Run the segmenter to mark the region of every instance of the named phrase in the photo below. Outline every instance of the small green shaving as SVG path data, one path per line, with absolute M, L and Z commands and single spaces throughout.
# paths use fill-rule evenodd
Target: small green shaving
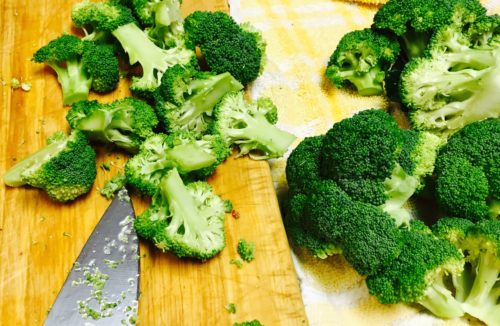
M 102 164 L 101 162 L 100 168 L 105 171 L 109 171 L 110 170 L 110 166 L 111 166 L 110 162 L 103 162 Z
M 225 213 L 231 213 L 233 209 L 233 205 L 231 201 L 232 200 L 224 200 L 224 203 Z
M 253 321 L 249 321 L 238 323 L 234 323 L 233 326 L 262 326 L 264 325 L 259 322 L 261 321 L 255 320 L 251 320 Z
M 237 251 L 240 256 L 244 261 L 249 262 L 253 260 L 254 259 L 255 249 L 255 245 L 253 242 L 245 240 L 246 239 L 240 239 L 237 246 Z
M 226 305 L 225 308 L 229 313 L 234 314 L 236 313 L 236 305 L 234 303 L 230 303 Z
M 242 260 L 238 259 L 231 259 L 230 262 L 230 264 L 232 264 L 238 267 L 239 268 L 240 268 L 244 265 L 243 264 Z
M 11 81 L 11 87 L 12 89 L 16 89 L 21 87 L 21 85 L 20 81 L 16 78 L 12 78 Z
M 122 173 L 117 173 L 117 174 L 107 181 L 103 188 L 101 189 L 100 190 L 101 195 L 109 199 L 113 198 L 116 192 L 120 190 L 125 184 L 126 182 L 126 178 L 124 174 Z

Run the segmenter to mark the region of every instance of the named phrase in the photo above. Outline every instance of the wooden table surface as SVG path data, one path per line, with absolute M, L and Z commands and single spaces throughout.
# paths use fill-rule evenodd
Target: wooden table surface
M 179 259 L 172 255 L 162 253 L 146 243 L 141 243 L 141 292 L 139 304 L 139 320 L 141 325 L 231 325 L 236 322 L 258 319 L 265 325 L 307 325 L 298 285 L 267 162 L 252 161 L 247 158 L 231 158 L 216 171 L 210 182 L 220 196 L 231 200 L 242 217 L 235 219 L 228 214 L 226 219 L 227 247 L 219 256 L 205 263 Z M 0 325 L 41 325 L 76 258 L 91 232 L 109 204 L 97 191 L 117 170 L 123 168 L 125 157 L 120 153 L 97 147 L 98 163 L 112 161 L 113 165 L 109 173 L 100 169 L 91 193 L 69 204 L 59 204 L 51 201 L 42 191 L 30 187 L 14 188 L 0 185 Z M 31 56 L 37 49 L 64 32 L 71 33 L 77 32 L 71 27 L 70 10 L 76 0 L 0 0 L 0 166 L 1 175 L 18 160 L 44 146 L 46 138 L 57 130 L 69 130 L 64 118 L 67 108 L 62 106 L 61 93 L 55 74 L 49 67 L 31 62 Z M 256 242 L 256 259 L 239 269 L 229 261 L 237 257 L 236 244 L 241 237 Z M 208 1 L 184 0 L 183 9 L 186 14 L 194 9 L 207 10 L 228 10 L 225 1 Z M 118 90 L 105 96 L 90 96 L 107 102 L 129 95 L 127 80 L 122 80 Z M 12 77 L 33 84 L 29 92 L 9 87 Z M 140 214 L 147 206 L 147 200 L 133 197 L 136 213 Z M 238 312 L 230 315 L 224 307 L 229 303 L 235 303 Z

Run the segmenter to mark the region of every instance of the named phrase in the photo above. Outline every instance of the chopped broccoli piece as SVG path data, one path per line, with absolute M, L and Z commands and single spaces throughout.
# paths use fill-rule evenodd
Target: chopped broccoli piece
M 240 239 L 238 242 L 237 249 L 238 254 L 240 255 L 241 259 L 247 262 L 251 262 L 255 257 L 255 243 L 244 239 Z
M 495 118 L 500 116 L 500 97 L 497 91 L 500 84 L 500 42 L 496 41 L 499 37 L 500 18 L 495 16 L 482 18 L 473 24 L 467 24 L 463 22 L 447 25 L 435 33 L 427 56 L 413 60 L 405 66 L 401 76 L 401 97 L 404 104 L 410 108 L 410 119 L 414 128 L 447 135 L 456 131 L 468 124 L 488 118 Z
M 232 75 L 244 85 L 256 79 L 263 69 L 265 62 L 265 52 L 266 44 L 260 32 L 247 23 L 239 25 L 228 14 L 221 12 L 206 12 L 196 11 L 188 16 L 184 23 L 188 44 L 192 47 L 199 46 L 202 54 L 211 70 L 218 74 L 228 72 Z
M 436 187 L 437 199 L 440 206 L 447 214 L 476 221 L 483 219 L 496 218 L 500 216 L 500 171 L 498 164 L 500 160 L 500 119 L 488 119 L 468 125 L 452 136 L 439 153 L 436 163 Z
M 265 159 L 282 156 L 296 138 L 294 135 L 279 129 L 275 125 L 277 118 L 277 109 L 270 100 L 248 103 L 243 96 L 243 92 L 234 92 L 228 94 L 219 102 L 214 110 L 215 119 L 212 124 L 211 129 L 214 134 L 219 134 L 229 144 L 237 144 L 240 150 L 239 155 L 249 154 L 252 159 Z
M 211 258 L 221 251 L 225 246 L 224 221 L 224 205 L 223 200 L 213 193 L 211 186 L 205 182 L 193 182 L 185 186 L 176 169 L 172 168 L 161 180 L 159 186 L 159 190 L 153 198 L 152 204 L 143 214 L 139 215 L 135 221 L 135 228 L 138 234 L 146 239 L 151 241 L 160 249 L 164 251 L 171 251 L 179 257 L 192 257 L 204 261 Z
M 251 320 L 253 321 L 249 321 L 238 323 L 234 323 L 233 326 L 262 326 L 264 325 L 259 322 L 261 321 L 255 320 Z
M 233 210 L 233 205 L 231 200 L 224 200 L 225 213 L 231 213 Z
M 192 69 L 176 65 L 166 71 L 162 78 L 162 82 L 158 91 L 162 100 L 157 104 L 157 112 L 160 119 L 169 132 L 173 132 L 182 130 L 191 132 L 198 138 L 205 134 L 213 117 L 213 110 L 216 105 L 226 93 L 242 90 L 243 86 L 228 73 L 223 73 L 218 75 L 214 75 L 210 73 L 202 73 Z
M 230 303 L 225 306 L 225 307 L 228 312 L 232 314 L 235 314 L 236 312 L 236 305 L 234 303 Z
M 364 29 L 347 33 L 342 38 L 330 58 L 326 72 L 326 76 L 336 87 L 340 88 L 348 84 L 354 85 L 358 93 L 363 96 L 381 95 L 384 91 L 383 84 L 386 72 L 396 60 L 399 54 L 399 43 L 390 37 L 376 32 L 370 29 Z
M 83 2 L 74 6 L 72 12 L 72 19 L 74 24 L 78 27 L 92 28 L 94 32 L 109 32 L 117 39 L 129 57 L 130 64 L 139 63 L 143 71 L 142 77 L 134 77 L 132 80 L 131 90 L 140 94 L 145 94 L 154 92 L 160 84 L 161 78 L 163 74 L 168 68 L 177 64 L 186 65 L 197 61 L 196 56 L 194 52 L 183 47 L 167 49 L 163 49 L 159 47 L 149 38 L 148 34 L 138 27 L 130 10 L 114 2 Z
M 446 240 L 437 239 L 431 234 L 409 230 L 401 231 L 403 246 L 398 256 L 387 264 L 379 273 L 368 276 L 366 281 L 370 294 L 374 295 L 383 304 L 406 303 L 419 303 L 437 316 L 444 318 L 453 318 L 462 316 L 464 311 L 460 303 L 454 298 L 451 290 L 447 287 L 446 280 L 447 275 L 458 275 L 463 272 L 464 260 L 462 253 Z
M 155 194 L 161 179 L 169 170 L 175 167 L 183 175 L 189 175 L 194 178 L 202 178 L 211 175 L 219 164 L 226 159 L 230 153 L 229 149 L 219 136 L 213 135 L 207 135 L 197 141 L 191 134 L 184 132 L 178 132 L 170 135 L 158 134 L 148 137 L 142 145 L 139 153 L 131 158 L 126 164 L 125 171 L 127 178 L 127 182 L 137 188 L 143 193 L 151 196 Z
M 90 189 L 96 177 L 96 169 L 95 152 L 88 144 L 87 140 L 84 134 L 76 130 L 63 139 L 59 133 L 57 140 L 53 139 L 50 144 L 25 158 L 9 169 L 5 174 L 3 178 L 6 185 L 13 187 L 18 187 L 24 185 L 28 185 L 45 190 L 51 199 L 61 202 L 65 202 L 70 201 L 81 195 L 87 193 Z
M 242 268 L 243 264 L 242 260 L 240 259 L 231 259 L 230 262 L 230 264 L 232 264 L 238 267 L 238 268 Z
M 128 97 L 108 104 L 101 104 L 96 101 L 81 101 L 74 104 L 67 114 L 66 119 L 71 127 L 82 131 L 88 136 L 90 140 L 111 143 L 132 153 L 137 152 L 144 139 L 153 134 L 153 130 L 158 123 L 154 110 L 145 102 L 131 97 Z
M 75 36 L 64 34 L 48 43 L 37 51 L 33 56 L 33 61 L 40 63 L 47 63 L 57 74 L 58 80 L 62 87 L 63 101 L 65 105 L 69 105 L 75 102 L 87 99 L 90 89 L 100 93 L 104 93 L 114 90 L 118 84 L 119 78 L 118 60 L 114 55 L 113 48 L 103 45 L 98 45 L 88 41 L 83 41 Z
M 117 174 L 113 176 L 110 180 L 107 181 L 103 188 L 100 189 L 101 196 L 102 195 L 108 199 L 110 199 L 114 197 L 115 193 L 124 187 L 126 183 L 126 176 L 122 173 L 117 173 Z

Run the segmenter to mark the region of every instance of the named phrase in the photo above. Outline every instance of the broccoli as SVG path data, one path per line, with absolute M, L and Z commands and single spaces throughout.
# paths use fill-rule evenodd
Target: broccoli
M 229 156 L 230 152 L 229 148 L 222 140 L 219 136 L 207 135 L 197 141 L 191 134 L 184 132 L 178 132 L 170 135 L 158 134 L 148 137 L 142 145 L 139 153 L 131 158 L 127 163 L 125 169 L 125 173 L 127 177 L 127 182 L 137 188 L 143 193 L 151 196 L 155 194 L 161 179 L 169 170 L 175 167 L 183 175 L 189 174 L 193 178 L 199 178 L 206 177 L 212 174 L 217 166 Z
M 398 225 L 409 222 L 412 214 L 403 206 L 414 193 L 421 187 L 422 178 L 432 172 L 434 159 L 440 142 L 432 137 L 399 129 L 394 119 L 384 111 L 372 109 L 363 111 L 334 125 L 325 135 L 320 152 L 320 164 L 319 169 L 322 178 L 334 180 L 343 190 L 355 200 L 379 206 L 393 217 Z
M 348 33 L 343 36 L 330 58 L 326 71 L 326 76 L 336 87 L 340 88 L 350 84 L 354 86 L 360 95 L 364 96 L 381 95 L 384 91 L 383 84 L 386 72 L 397 59 L 400 50 L 398 42 L 390 37 L 376 32 L 370 29 L 363 29 Z
M 436 193 L 439 206 L 449 215 L 465 218 L 475 221 L 491 218 L 498 218 L 500 214 L 500 171 L 498 167 L 500 160 L 500 119 L 488 119 L 468 125 L 453 135 L 439 153 L 436 163 Z
M 86 137 L 82 132 L 75 130 L 69 136 L 62 138 L 60 132 L 57 137 L 50 140 L 50 144 L 25 158 L 9 169 L 5 174 L 3 178 L 6 185 L 13 187 L 18 187 L 24 185 L 29 185 L 33 187 L 40 188 L 47 192 L 50 198 L 56 201 L 63 202 L 71 201 L 77 197 L 86 193 L 89 191 L 96 177 L 96 155 L 94 151 L 88 144 Z
M 103 45 L 98 45 L 87 41 L 83 41 L 75 36 L 65 34 L 51 41 L 34 53 L 32 60 L 38 63 L 46 63 L 56 72 L 59 82 L 62 88 L 63 102 L 66 106 L 78 101 L 87 99 L 90 89 L 100 93 L 104 93 L 114 90 L 118 84 L 119 78 L 118 60 L 114 55 L 113 48 Z
M 184 47 L 184 36 L 183 18 L 180 8 L 180 0 L 134 0 L 130 7 L 142 26 L 146 27 L 145 30 L 149 36 L 160 48 Z
M 151 206 L 142 214 L 138 216 L 134 223 L 135 228 L 139 236 L 151 241 L 160 249 L 164 251 L 170 251 L 179 257 L 192 257 L 204 261 L 211 258 L 225 248 L 224 218 L 224 202 L 215 194 L 208 183 L 199 181 L 185 185 L 175 167 L 166 173 L 159 183 L 158 191 L 153 198 Z
M 109 199 L 113 198 L 116 192 L 123 188 L 126 183 L 126 176 L 122 173 L 118 173 L 115 175 L 109 180 L 105 183 L 104 187 L 100 189 L 100 194 L 108 199 Z
M 218 74 L 228 72 L 232 75 L 244 85 L 256 79 L 263 69 L 265 62 L 265 52 L 266 44 L 260 32 L 247 23 L 239 25 L 228 14 L 221 12 L 206 12 L 196 11 L 185 18 L 184 27 L 186 32 L 187 42 L 190 47 L 199 46 L 202 54 L 207 64 L 211 70 Z
M 153 134 L 153 130 L 158 123 L 154 110 L 145 102 L 131 97 L 127 97 L 108 104 L 101 104 L 96 101 L 82 101 L 75 103 L 66 115 L 66 119 L 71 127 L 82 131 L 92 140 L 111 143 L 130 152 L 134 153 L 138 151 L 140 145 L 144 139 Z
M 242 260 L 243 260 L 247 262 L 251 262 L 255 257 L 255 243 L 244 239 L 240 239 L 238 242 L 237 247 L 237 251 Z
M 388 30 L 394 33 L 398 38 L 404 53 L 408 59 L 419 57 L 424 55 L 433 33 L 442 26 L 446 26 L 453 21 L 460 20 L 470 23 L 479 17 L 485 15 L 486 11 L 479 1 L 475 0 L 444 0 L 440 1 L 424 0 L 390 0 L 379 9 L 376 13 L 374 19 L 373 27 L 377 29 Z
M 401 240 L 403 244 L 399 255 L 393 260 L 386 264 L 380 272 L 369 276 L 366 281 L 370 294 L 374 295 L 382 304 L 409 303 L 419 303 L 437 316 L 444 318 L 453 318 L 462 316 L 464 311 L 460 303 L 453 297 L 453 293 L 447 285 L 446 278 L 450 275 L 458 275 L 463 271 L 464 261 L 462 253 L 449 242 L 435 237 L 431 234 L 409 230 L 401 230 Z M 376 246 L 376 241 L 372 245 Z
M 257 320 L 253 320 L 251 321 L 247 321 L 239 323 L 234 323 L 233 326 L 263 326 L 263 324 L 259 323 L 261 322 Z
M 410 108 L 410 119 L 414 128 L 422 130 L 427 130 L 446 136 L 473 122 L 489 118 L 500 117 L 500 98 L 497 91 L 500 86 L 500 19 L 498 15 L 479 19 L 474 23 L 457 22 L 445 26 L 436 32 L 431 41 L 427 56 L 410 61 L 405 67 L 401 75 L 400 92 L 403 103 Z
M 224 96 L 214 109 L 214 114 L 215 118 L 210 128 L 213 133 L 221 135 L 224 140 L 229 144 L 237 144 L 240 150 L 239 155 L 249 154 L 252 159 L 265 159 L 279 157 L 283 155 L 296 138 L 294 135 L 279 129 L 274 125 L 277 121 L 277 109 L 270 99 L 262 98 L 254 102 L 249 103 L 244 99 L 243 92 L 232 92 Z
M 162 82 L 158 90 L 160 100 L 156 108 L 158 116 L 169 132 L 173 132 L 181 130 L 189 131 L 198 138 L 206 133 L 213 114 L 213 109 L 223 96 L 229 92 L 242 90 L 243 86 L 227 72 L 218 75 L 214 75 L 210 73 L 199 72 L 193 69 L 176 65 L 166 71 L 162 78 Z
M 169 49 L 163 49 L 159 47 L 149 38 L 148 34 L 139 28 L 130 10 L 114 2 L 83 2 L 74 6 L 72 12 L 72 17 L 73 23 L 78 27 L 82 27 L 87 31 L 90 27 L 93 32 L 109 32 L 117 39 L 129 57 L 130 64 L 139 63 L 143 71 L 142 77 L 136 77 L 132 78 L 131 90 L 140 94 L 148 94 L 154 92 L 159 85 L 163 74 L 168 68 L 176 64 L 186 65 L 197 61 L 195 53 L 191 50 L 182 47 Z

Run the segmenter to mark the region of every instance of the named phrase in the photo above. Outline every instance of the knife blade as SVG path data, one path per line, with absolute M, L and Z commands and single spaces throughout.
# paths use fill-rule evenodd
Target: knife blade
M 133 226 L 135 215 L 131 201 L 126 189 L 122 188 L 115 197 L 100 220 L 84 246 L 57 297 L 50 311 L 44 324 L 45 326 L 66 325 L 109 325 L 130 325 L 135 324 L 139 291 L 139 242 Z

